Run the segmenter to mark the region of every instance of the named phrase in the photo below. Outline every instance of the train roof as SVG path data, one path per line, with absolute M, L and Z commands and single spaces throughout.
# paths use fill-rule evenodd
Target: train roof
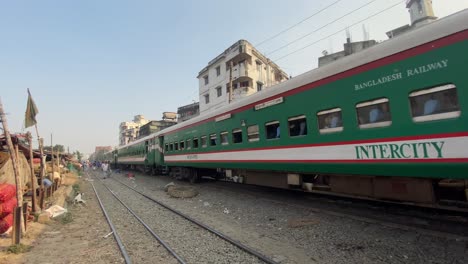
M 229 113 L 244 106 L 250 105 L 267 98 L 273 98 L 280 94 L 302 86 L 346 71 L 371 62 L 412 48 L 444 37 L 468 29 L 468 8 L 461 11 L 423 26 L 418 27 L 410 31 L 383 42 L 357 53 L 345 57 L 334 62 L 307 72 L 254 94 L 250 96 L 214 110 L 210 111 L 179 124 L 170 127 L 133 142 L 128 145 L 132 145 L 157 136 L 167 134 L 179 129 L 225 114 Z

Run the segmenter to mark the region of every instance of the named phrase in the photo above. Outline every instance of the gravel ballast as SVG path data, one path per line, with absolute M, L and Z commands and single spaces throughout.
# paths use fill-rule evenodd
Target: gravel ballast
M 287 201 L 268 199 L 268 193 L 256 193 L 217 188 L 216 184 L 204 183 L 192 185 L 186 182 L 174 182 L 179 186 L 195 186 L 199 193 L 196 197 L 188 199 L 178 199 L 169 197 L 164 191 L 164 186 L 174 180 L 164 176 L 149 176 L 137 174 L 133 180 L 126 179 L 123 174 L 113 174 L 113 178 L 131 185 L 138 190 L 201 221 L 262 253 L 280 263 L 468 263 L 467 239 L 434 234 L 409 228 L 408 229 L 376 222 L 359 220 L 359 216 L 351 218 L 338 215 L 323 214 L 305 207 L 290 205 Z M 127 195 L 138 197 L 137 193 Z

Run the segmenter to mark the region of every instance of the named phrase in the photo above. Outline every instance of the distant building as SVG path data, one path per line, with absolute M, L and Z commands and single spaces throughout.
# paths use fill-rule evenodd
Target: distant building
M 218 108 L 229 103 L 229 98 L 230 84 L 232 80 L 232 100 L 237 100 L 255 93 L 288 79 L 287 74 L 283 71 L 278 66 L 263 55 L 257 50 L 247 40 L 239 40 L 226 50 L 208 63 L 208 65 L 200 71 L 197 77 L 199 80 L 199 110 L 202 112 Z
M 102 152 L 108 152 L 112 150 L 113 149 L 112 146 L 96 146 L 95 149 L 95 153 Z
M 143 115 L 136 115 L 133 120 L 133 122 L 121 122 L 119 126 L 119 145 L 123 145 L 127 144 L 132 141 L 133 141 L 139 137 L 139 133 L 140 127 L 148 123 L 150 121 L 145 119 Z
M 344 57 L 360 51 L 375 45 L 377 44 L 377 41 L 373 40 L 369 40 L 356 42 L 351 42 L 350 38 L 347 38 L 347 42 L 342 46 L 344 46 L 344 50 L 342 51 L 330 54 L 326 54 L 324 55 L 325 56 L 319 57 L 318 66 L 320 67 Z
M 140 127 L 139 132 L 139 138 L 149 135 L 171 126 L 175 124 L 177 124 L 177 120 L 160 120 L 158 121 L 150 121 L 146 124 Z
M 386 33 L 388 38 L 392 38 L 396 36 L 406 32 L 414 28 L 431 22 L 437 19 L 437 17 L 435 17 L 432 5 L 432 0 L 407 0 L 406 5 L 410 14 L 411 21 L 411 25 L 405 25 L 392 30 Z
M 199 102 L 196 102 L 191 104 L 179 107 L 178 108 L 177 113 L 178 117 L 178 121 L 179 123 L 190 119 L 194 117 L 199 115 L 200 111 Z

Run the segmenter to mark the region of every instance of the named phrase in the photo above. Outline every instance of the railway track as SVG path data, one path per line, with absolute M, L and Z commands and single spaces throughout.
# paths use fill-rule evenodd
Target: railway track
M 164 255 L 170 254 L 178 263 L 203 263 L 207 262 L 226 263 L 278 263 L 273 260 L 265 256 L 251 248 L 233 239 L 201 222 L 187 216 L 173 208 L 158 201 L 140 192 L 127 184 L 115 179 L 111 180 L 102 180 L 99 176 L 93 175 L 98 180 L 102 190 L 106 189 L 107 193 L 112 195 L 113 199 L 117 200 L 122 207 L 135 219 L 137 219 L 139 223 L 166 251 L 167 252 L 156 252 L 167 260 Z M 119 235 L 121 231 L 116 225 L 112 223 L 112 214 L 107 212 L 105 208 L 105 203 L 101 202 L 99 192 L 95 190 L 99 202 L 112 230 L 126 263 L 131 263 L 131 250 L 125 247 L 135 247 L 133 241 L 139 241 L 139 238 L 127 238 L 126 235 Z M 135 196 L 134 193 L 138 193 L 141 199 L 128 202 L 128 197 Z M 131 230 L 135 230 L 132 225 Z

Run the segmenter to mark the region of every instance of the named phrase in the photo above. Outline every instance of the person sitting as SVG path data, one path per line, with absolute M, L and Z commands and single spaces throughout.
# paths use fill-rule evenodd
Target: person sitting
M 424 103 L 424 110 L 423 115 L 427 115 L 434 114 L 438 108 L 439 102 L 439 101 L 435 99 L 433 95 L 432 94 L 431 98 Z
M 337 115 L 335 115 L 331 118 L 330 123 L 330 128 L 334 128 L 338 127 L 339 119 Z
M 299 135 L 306 135 L 307 133 L 306 122 L 302 121 L 301 121 L 299 125 Z
M 369 123 L 374 123 L 379 121 L 383 115 L 382 110 L 378 107 L 374 108 L 369 112 Z

